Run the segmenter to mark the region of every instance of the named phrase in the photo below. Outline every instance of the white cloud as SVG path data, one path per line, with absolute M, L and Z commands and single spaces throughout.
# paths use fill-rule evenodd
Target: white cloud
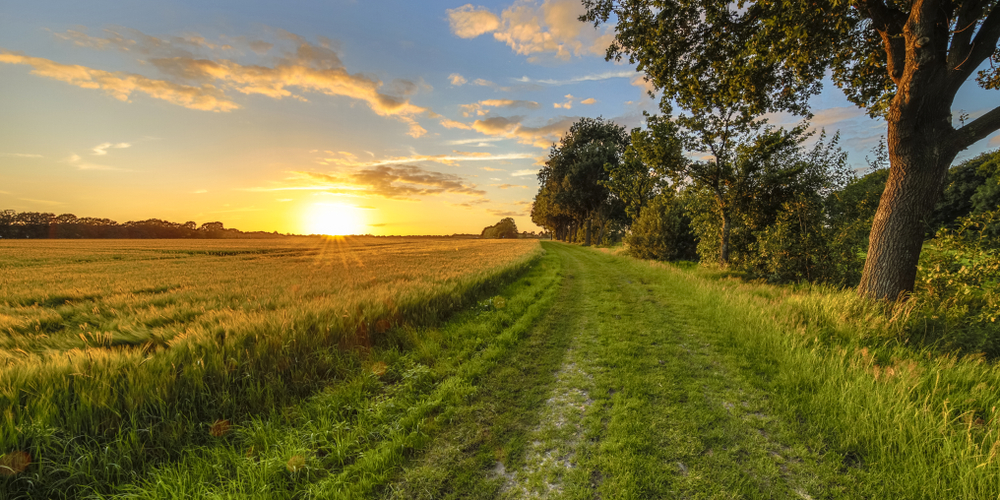
M 348 72 L 330 40 L 320 37 L 318 44 L 306 41 L 303 37 L 281 30 L 275 31 L 283 44 L 292 48 L 274 59 L 274 66 L 241 64 L 229 59 L 198 56 L 187 49 L 192 47 L 217 46 L 194 34 L 183 37 L 159 38 L 146 35 L 134 30 L 126 30 L 126 35 L 108 30 L 105 38 L 93 37 L 75 31 L 65 36 L 79 45 L 98 49 L 115 47 L 125 52 L 143 56 L 142 60 L 166 75 L 167 79 L 154 79 L 136 74 L 104 71 L 77 65 L 68 65 L 0 49 L 0 63 L 30 65 L 33 74 L 62 81 L 83 88 L 100 89 L 117 99 L 128 102 L 132 95 L 138 92 L 192 109 L 215 111 L 231 111 L 240 107 L 228 94 L 260 95 L 276 99 L 290 98 L 305 101 L 304 97 L 293 92 L 312 92 L 333 96 L 340 96 L 364 102 L 377 115 L 396 119 L 409 125 L 409 135 L 419 137 L 427 132 L 414 119 L 422 115 L 436 117 L 431 110 L 412 104 L 408 96 L 428 86 L 405 80 L 396 80 L 388 84 L 364 74 Z
M 474 7 L 471 3 L 454 9 L 449 9 L 446 11 L 448 15 L 452 33 L 462 38 L 474 38 L 486 33 L 492 32 L 496 30 L 500 27 L 500 18 L 484 7 Z
M 495 39 L 509 45 L 516 54 L 531 56 L 528 61 L 537 62 L 542 54 L 566 61 L 573 56 L 603 56 L 614 37 L 614 26 L 607 26 L 601 31 L 577 19 L 587 11 L 579 0 L 543 0 L 540 4 L 534 0 L 519 0 L 503 11 L 499 17 L 484 7 L 474 7 L 470 4 L 448 11 L 452 32 L 463 38 L 472 38 L 492 32 Z
M 512 173 L 511 172 L 511 176 L 517 177 L 526 176 L 537 175 L 539 170 L 527 169 L 521 169 L 523 170 L 518 170 Z
M 480 116 L 484 116 L 489 113 L 488 107 L 522 108 L 531 109 L 537 109 L 540 107 L 539 102 L 523 100 L 497 99 L 489 99 L 480 101 L 476 103 L 460 105 L 459 106 L 463 113 L 463 116 L 468 117 L 473 114 Z
M 120 101 L 129 102 L 131 96 L 137 92 L 178 105 L 193 109 L 220 112 L 224 112 L 239 108 L 237 104 L 230 100 L 220 91 L 212 85 L 191 86 L 179 84 L 164 80 L 157 80 L 134 74 L 118 72 L 114 73 L 82 66 L 61 64 L 47 59 L 27 56 L 0 49 L 0 63 L 28 65 L 32 67 L 32 74 L 64 82 L 82 88 L 103 90 L 107 94 Z
M 132 145 L 128 143 L 110 143 L 106 142 L 92 148 L 93 154 L 102 156 L 107 154 L 107 149 L 113 148 L 116 149 L 128 148 Z
M 449 81 L 452 85 L 456 86 L 460 86 L 468 82 L 462 75 L 456 73 L 452 73 L 454 74 L 449 75 Z
M 504 137 L 516 138 L 520 143 L 542 148 L 547 148 L 559 140 L 578 118 L 576 117 L 562 117 L 551 120 L 545 125 L 537 127 L 526 126 L 522 124 L 523 117 L 519 116 L 511 117 L 495 117 L 475 121 L 471 127 L 477 131 L 486 135 Z
M 592 105 L 599 101 L 594 98 L 588 98 L 581 101 L 580 102 L 581 104 L 588 105 Z
M 609 71 L 597 74 L 586 75 L 563 80 L 547 79 L 537 80 L 524 76 L 514 80 L 523 83 L 534 83 L 558 86 L 590 81 L 601 81 L 616 78 L 632 78 L 636 77 L 636 71 L 624 70 L 622 71 Z

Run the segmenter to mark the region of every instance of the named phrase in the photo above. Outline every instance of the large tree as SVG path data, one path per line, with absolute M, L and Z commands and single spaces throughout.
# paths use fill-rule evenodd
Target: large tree
M 1000 48 L 1000 9 L 996 0 L 817 0 L 802 2 L 767 0 L 732 2 L 725 0 L 582 0 L 588 11 L 581 19 L 599 24 L 617 17 L 616 38 L 608 50 L 608 58 L 629 57 L 668 98 L 688 110 L 696 108 L 701 97 L 730 96 L 730 100 L 743 99 L 748 112 L 788 111 L 806 114 L 808 97 L 817 93 L 826 69 L 852 102 L 887 120 L 890 173 L 871 231 L 869 248 L 859 292 L 870 297 L 892 299 L 913 288 L 927 218 L 941 193 L 948 168 L 959 152 L 1000 128 L 1000 106 L 955 129 L 951 110 L 956 93 L 988 59 L 990 68 L 978 71 L 976 81 L 986 89 L 1000 89 Z

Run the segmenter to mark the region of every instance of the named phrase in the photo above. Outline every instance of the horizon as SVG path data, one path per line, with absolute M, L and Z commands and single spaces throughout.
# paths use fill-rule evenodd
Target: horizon
M 0 78 L 5 89 L 0 104 L 6 119 L 0 130 L 0 208 L 137 222 L 153 218 L 174 221 L 218 222 L 248 232 L 426 235 L 473 234 L 503 218 L 514 217 L 520 231 L 541 231 L 530 219 L 530 206 L 538 187 L 535 175 L 553 143 L 579 118 L 602 116 L 630 129 L 642 125 L 642 113 L 659 109 L 634 65 L 603 60 L 613 27 L 596 28 L 575 19 L 583 10 L 579 0 L 460 2 L 335 2 L 298 9 L 261 3 L 171 1 L 137 4 L 104 1 L 65 5 L 40 0 L 0 14 Z M 840 133 L 852 167 L 860 168 L 885 131 L 885 122 L 870 119 L 827 80 L 823 92 L 813 98 L 813 127 Z M 986 110 L 986 91 L 967 83 L 954 105 L 973 119 Z M 1000 145 L 999 132 L 960 154 L 958 162 Z M 773 114 L 771 123 L 788 126 L 800 119 Z

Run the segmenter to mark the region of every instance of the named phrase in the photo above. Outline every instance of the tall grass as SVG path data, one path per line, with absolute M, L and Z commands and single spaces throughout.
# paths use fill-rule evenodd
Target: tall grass
M 27 470 L 0 475 L 0 487 L 5 495 L 48 497 L 79 495 L 89 487 L 127 481 L 148 465 L 175 456 L 180 444 L 197 444 L 210 439 L 210 426 L 219 421 L 237 421 L 304 396 L 359 369 L 372 346 L 406 345 L 400 326 L 433 323 L 525 270 L 540 251 L 535 241 L 407 240 L 373 238 L 306 241 L 146 242 L 4 242 L 3 252 L 14 257 L 6 262 L 0 290 L 0 347 L 0 462 L 22 453 L 31 456 Z
M 717 277 L 703 271 L 682 271 L 667 267 L 686 284 L 706 316 L 725 318 L 726 328 L 732 329 L 730 352 L 767 373 L 764 383 L 792 418 L 802 422 L 803 432 L 815 433 L 834 448 L 827 451 L 842 454 L 844 467 L 866 477 L 867 491 L 857 495 L 887 498 L 997 498 L 1000 494 L 1000 391 L 1000 366 L 978 354 L 960 355 L 910 341 L 917 302 L 894 304 L 872 302 L 858 297 L 853 291 L 808 285 L 779 287 Z

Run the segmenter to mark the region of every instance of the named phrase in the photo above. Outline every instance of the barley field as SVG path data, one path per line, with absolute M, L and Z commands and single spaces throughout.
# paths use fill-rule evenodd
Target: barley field
M 412 345 L 419 326 L 433 324 L 526 269 L 541 252 L 537 241 L 357 237 L 222 241 L 148 240 L 0 241 L 0 463 L 0 481 L 9 486 L 23 477 L 18 469 L 30 465 L 54 485 L 123 480 L 136 463 L 169 456 L 179 443 L 193 443 L 207 435 L 201 427 L 278 407 L 358 370 L 368 349 Z

